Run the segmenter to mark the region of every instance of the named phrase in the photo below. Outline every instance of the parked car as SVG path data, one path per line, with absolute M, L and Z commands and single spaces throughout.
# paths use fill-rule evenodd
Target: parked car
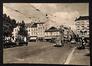
M 55 43 L 55 39 L 57 38 L 51 38 L 51 43 Z
M 31 36 L 29 39 L 29 41 L 36 41 L 37 40 L 37 36 Z
M 44 38 L 47 42 L 51 42 L 51 38 L 53 37 L 50 36 L 45 36 Z
M 63 45 L 61 42 L 60 36 L 59 38 L 58 36 L 55 40 L 55 44 L 52 44 L 56 47 L 62 47 Z
M 21 36 L 21 35 L 17 37 L 16 42 L 19 46 L 26 45 L 27 46 L 28 45 L 28 41 L 26 36 Z
M 11 41 L 12 40 L 4 40 L 3 45 L 4 49 L 5 48 L 15 47 L 16 45 L 16 43 Z
M 76 42 L 73 38 L 71 41 L 71 44 L 76 44 Z
M 54 47 L 62 47 L 63 45 L 58 44 L 54 44 Z

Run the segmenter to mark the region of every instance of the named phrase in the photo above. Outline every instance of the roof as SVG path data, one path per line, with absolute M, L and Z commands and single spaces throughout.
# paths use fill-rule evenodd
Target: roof
M 28 27 L 32 27 L 31 28 L 37 27 L 37 24 L 44 24 L 44 22 L 34 22 L 30 23 L 26 23 L 27 28 Z
M 27 28 L 28 27 L 33 27 L 31 28 L 37 27 L 37 24 L 44 24 L 44 22 L 34 22 L 30 23 L 26 23 Z
M 33 23 L 35 24 L 32 24 L 31 28 L 33 28 L 37 27 L 37 23 Z
M 33 24 L 29 23 L 24 24 L 28 27 L 33 26 L 31 25 Z
M 44 24 L 44 22 L 37 22 L 39 23 L 35 23 L 38 24 Z
M 82 20 L 88 20 L 89 18 L 89 16 L 80 16 L 80 17 L 75 20 L 75 21 Z
M 56 27 L 52 27 L 47 30 L 44 31 L 46 32 L 55 32 L 59 31 Z
M 31 25 L 32 28 L 37 27 L 37 24 L 44 24 L 44 22 L 34 22 L 32 26 Z

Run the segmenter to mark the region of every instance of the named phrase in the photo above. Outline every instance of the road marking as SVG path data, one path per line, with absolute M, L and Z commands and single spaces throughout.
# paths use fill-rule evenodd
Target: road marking
M 72 51 L 68 56 L 64 64 L 69 64 L 70 61 L 74 52 L 76 48 L 75 46 Z
M 51 46 L 53 45 L 47 45 L 45 46 L 40 47 L 42 48 L 46 48 Z
M 24 61 L 24 59 L 17 58 L 16 60 L 20 61 Z

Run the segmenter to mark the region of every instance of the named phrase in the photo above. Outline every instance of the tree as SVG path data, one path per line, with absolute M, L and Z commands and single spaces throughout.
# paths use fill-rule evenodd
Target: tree
M 3 36 L 8 36 L 6 37 L 12 36 L 13 29 L 17 26 L 16 24 L 16 20 L 12 19 L 8 16 L 5 14 L 3 14 Z
M 23 22 L 19 24 L 20 26 L 20 28 L 18 29 L 20 29 L 18 33 L 18 35 L 26 36 L 27 38 L 28 34 L 28 30 L 27 32 L 26 27 L 24 21 L 21 21 Z

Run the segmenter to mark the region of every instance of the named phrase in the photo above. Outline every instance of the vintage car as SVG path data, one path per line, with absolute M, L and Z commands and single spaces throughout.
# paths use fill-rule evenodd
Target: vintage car
M 60 37 L 56 37 L 55 42 L 55 44 L 52 44 L 56 47 L 62 47 L 63 45 L 61 41 L 61 38 Z
M 36 41 L 37 40 L 37 36 L 31 36 L 29 39 L 30 43 L 32 41 Z
M 76 42 L 73 38 L 71 41 L 71 44 L 76 44 Z
M 27 37 L 23 36 L 18 36 L 16 40 L 17 45 L 22 46 L 22 45 L 26 45 L 27 47 L 28 43 Z
M 16 45 L 16 43 L 10 39 L 4 39 L 3 42 L 3 47 L 6 48 L 15 47 Z

